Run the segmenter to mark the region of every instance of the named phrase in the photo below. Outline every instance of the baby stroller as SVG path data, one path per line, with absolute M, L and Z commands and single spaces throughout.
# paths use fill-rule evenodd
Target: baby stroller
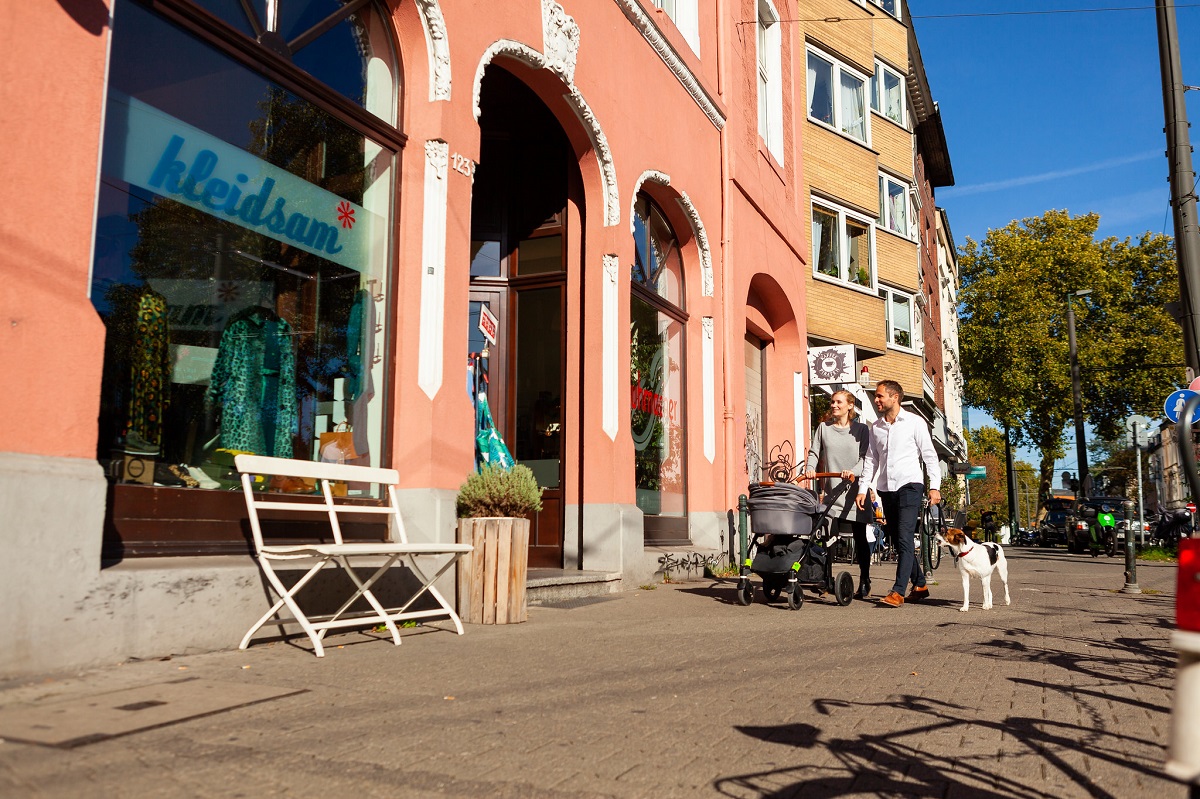
M 804 602 L 803 589 L 823 595 L 831 592 L 840 606 L 848 606 L 852 600 L 854 589 L 852 575 L 845 570 L 833 576 L 833 563 L 829 546 L 838 535 L 828 520 L 829 508 L 852 483 L 843 480 L 821 504 L 814 491 L 791 483 L 760 483 L 749 486 L 749 505 L 752 538 L 737 586 L 738 602 L 743 605 L 752 604 L 754 589 L 749 576 L 756 573 L 762 580 L 763 592 L 768 603 L 785 594 L 789 609 L 798 610 Z M 818 473 L 815 477 L 838 477 L 840 473 Z

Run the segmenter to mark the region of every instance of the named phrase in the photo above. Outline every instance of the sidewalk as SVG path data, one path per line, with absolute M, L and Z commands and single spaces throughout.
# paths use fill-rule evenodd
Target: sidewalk
M 941 564 L 929 603 L 895 609 L 859 602 L 845 608 L 815 598 L 793 613 L 780 604 L 735 605 L 733 584 L 704 580 L 530 610 L 529 623 L 508 627 L 468 627 L 465 637 L 429 628 L 406 629 L 401 648 L 373 635 L 330 636 L 324 659 L 312 657 L 307 641 L 256 644 L 249 649 L 137 663 L 0 687 L 0 738 L 22 720 L 34 734 L 96 736 L 69 749 L 9 741 L 0 744 L 0 797 L 173 797 L 358 795 L 376 797 L 820 797 L 908 795 L 926 797 L 1185 797 L 1186 789 L 1162 777 L 1175 657 L 1168 643 L 1174 604 L 1174 565 L 1138 564 L 1143 596 L 1120 595 L 1123 561 L 1009 547 L 1013 605 L 981 612 L 978 582 L 970 613 L 958 613 L 962 586 L 949 558 Z M 889 584 L 890 564 L 873 571 L 876 589 Z

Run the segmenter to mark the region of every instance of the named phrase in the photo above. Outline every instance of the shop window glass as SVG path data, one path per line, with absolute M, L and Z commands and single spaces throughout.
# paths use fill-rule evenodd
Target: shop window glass
M 263 42 L 306 72 L 387 121 L 394 121 L 395 98 L 390 37 L 382 16 L 373 4 L 368 4 L 345 16 L 340 16 L 345 4 L 342 0 L 279 0 L 274 3 L 257 0 L 192 0 L 247 37 Z
M 153 467 L 153 483 L 192 488 L 233 488 L 232 454 L 236 452 L 379 465 L 383 438 L 383 357 L 394 152 L 137 4 L 116 3 L 91 299 L 107 328 L 98 456 L 114 462 L 113 479 L 130 479 L 119 467 L 131 452 L 144 454 Z M 330 434 L 349 425 L 349 437 Z
M 631 311 L 631 425 L 635 454 L 635 490 L 637 506 L 649 517 L 678 520 L 677 528 L 671 537 L 686 539 L 686 487 L 685 452 L 686 428 L 683 391 L 686 385 L 684 365 L 684 323 L 682 266 L 677 239 L 661 210 L 644 194 L 636 201 L 634 222 L 635 262 L 632 272 Z M 662 529 L 647 521 L 647 539 L 661 534 L 650 531 Z

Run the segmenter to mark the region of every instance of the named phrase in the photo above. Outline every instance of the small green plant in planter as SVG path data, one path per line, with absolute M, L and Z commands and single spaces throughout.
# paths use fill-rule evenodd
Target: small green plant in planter
M 542 509 L 541 491 L 531 470 L 526 466 L 518 464 L 509 469 L 498 466 L 484 465 L 482 471 L 471 474 L 460 488 L 456 503 L 458 518 L 503 517 L 524 517 Z
M 517 464 L 510 469 L 486 464 L 480 472 L 471 474 L 460 488 L 456 503 L 458 519 L 458 542 L 472 544 L 473 551 L 459 560 L 458 591 L 458 613 L 468 623 L 499 624 L 523 622 L 527 617 L 526 586 L 530 516 L 542 509 L 542 490 L 529 467 Z

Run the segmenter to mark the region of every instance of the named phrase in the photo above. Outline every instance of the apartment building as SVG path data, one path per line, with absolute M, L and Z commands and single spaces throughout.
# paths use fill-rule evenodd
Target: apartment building
M 929 420 L 941 455 L 946 460 L 959 460 L 966 454 L 948 435 L 946 391 L 947 365 L 956 363 L 957 341 L 948 344 L 954 355 L 944 353 L 943 307 L 950 301 L 944 291 L 958 280 L 955 274 L 944 287 L 941 279 L 954 269 L 953 242 L 935 201 L 934 189 L 954 183 L 939 107 L 932 94 L 906 4 L 898 0 L 824 0 L 806 5 L 799 33 L 805 49 L 806 67 L 804 86 L 807 105 L 803 142 L 805 188 L 811 215 L 811 267 L 806 275 L 809 351 L 831 347 L 853 353 L 858 381 L 848 387 L 859 394 L 867 417 L 874 415 L 867 400 L 870 386 L 882 379 L 897 380 L 905 389 L 907 405 Z M 839 384 L 814 382 L 811 392 L 814 410 L 823 406 L 822 397 Z M 961 393 L 961 375 L 955 389 Z

